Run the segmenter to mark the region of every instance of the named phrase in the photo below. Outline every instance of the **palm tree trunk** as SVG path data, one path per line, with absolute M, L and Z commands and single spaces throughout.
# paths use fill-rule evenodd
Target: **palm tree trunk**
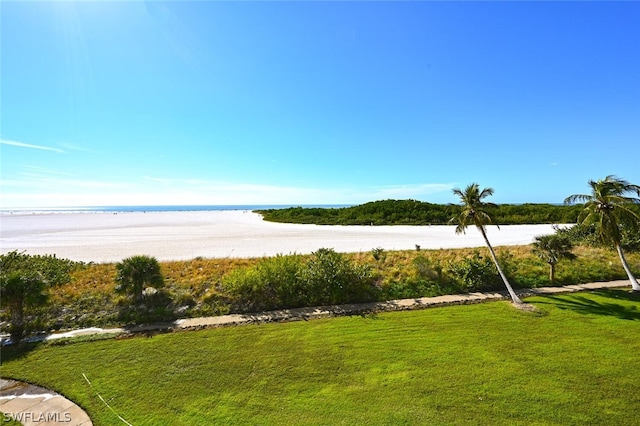
M 479 228 L 481 233 L 490 252 L 491 256 L 504 283 L 509 293 L 514 304 L 524 304 L 519 297 L 518 297 L 508 281 L 498 262 L 496 255 L 489 241 L 483 228 Z
M 550 263 L 550 273 L 549 278 L 550 276 L 550 282 L 553 283 L 555 279 L 555 265 L 554 263 Z
M 16 345 L 20 342 L 23 336 L 24 332 L 24 297 L 20 297 L 13 305 L 11 311 L 11 319 L 10 334 L 12 342 Z
M 624 255 L 621 247 L 620 244 L 616 244 L 616 249 L 619 255 L 624 269 L 628 276 L 632 286 L 633 291 L 640 291 L 640 285 L 637 280 L 634 276 L 631 271 Z

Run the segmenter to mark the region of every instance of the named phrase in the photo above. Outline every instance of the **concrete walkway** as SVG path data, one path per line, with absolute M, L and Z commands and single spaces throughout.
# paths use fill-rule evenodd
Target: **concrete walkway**
M 249 314 L 235 314 L 207 317 L 180 319 L 174 322 L 160 323 L 124 328 L 103 329 L 99 328 L 90 328 L 60 333 L 52 334 L 42 339 L 47 340 L 99 334 L 125 334 L 148 333 L 159 331 L 175 331 L 258 323 L 305 320 L 327 317 L 346 315 L 355 315 L 379 312 L 421 309 L 433 307 L 452 305 L 476 303 L 495 300 L 505 300 L 510 298 L 505 291 L 493 293 L 473 293 L 422 298 L 396 300 L 381 302 L 289 309 Z M 625 280 L 590 283 L 558 287 L 545 287 L 533 289 L 525 289 L 517 291 L 520 297 L 549 294 L 569 293 L 573 292 L 611 288 L 630 287 L 629 281 Z
M 62 425 L 69 426 L 91 426 L 92 422 L 87 414 L 81 408 L 71 401 L 56 393 L 40 387 L 7 379 L 0 379 L 0 410 L 3 414 L 2 419 L 3 423 L 12 418 L 26 426 L 58 426 Z
M 369 303 L 280 310 L 253 314 L 238 314 L 210 317 L 182 319 L 169 323 L 161 323 L 125 328 L 105 329 L 91 328 L 49 335 L 43 339 L 48 340 L 98 334 L 129 334 L 168 331 L 191 330 L 244 324 L 303 320 L 344 315 L 354 315 L 387 311 L 411 310 L 450 305 L 477 303 L 485 301 L 509 299 L 507 294 L 497 293 L 474 293 Z M 25 425 L 79 425 L 85 426 L 93 425 L 87 414 L 71 401 L 54 392 L 35 386 L 10 380 L 0 379 L 0 411 L 5 413 L 4 419 L 10 417 L 20 421 Z M 592 283 L 559 287 L 549 287 L 522 290 L 517 293 L 521 297 L 539 295 L 565 293 L 610 288 L 629 287 L 629 282 L 625 280 L 617 281 Z
M 210 317 L 194 318 L 178 320 L 168 328 L 176 330 L 197 329 L 241 324 L 304 320 L 344 315 L 356 315 L 370 313 L 422 309 L 443 306 L 477 303 L 495 300 L 505 300 L 510 298 L 506 292 L 497 292 L 493 293 L 474 293 L 410 299 L 406 299 L 358 304 L 337 305 L 320 307 L 291 309 L 251 314 L 239 314 Z M 568 293 L 589 290 L 630 286 L 629 282 L 625 280 L 583 284 L 560 287 L 546 287 L 534 289 L 526 289 L 517 292 L 520 297 L 549 294 Z

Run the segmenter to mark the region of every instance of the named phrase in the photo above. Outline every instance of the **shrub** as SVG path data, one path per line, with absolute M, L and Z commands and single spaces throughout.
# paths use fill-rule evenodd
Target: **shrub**
M 257 265 L 236 270 L 225 276 L 222 282 L 222 292 L 228 297 L 233 311 L 246 312 L 284 308 L 369 301 L 376 300 L 377 293 L 374 283 L 374 276 L 368 266 L 354 264 L 346 257 L 330 249 L 318 249 L 305 263 L 301 255 L 278 256 L 261 260 Z
M 395 281 L 383 288 L 381 296 L 385 300 L 404 299 L 413 298 L 432 297 L 441 294 L 440 286 L 434 282 L 422 279 L 409 279 L 401 281 Z
M 463 259 L 455 263 L 451 263 L 449 269 L 451 274 L 466 291 L 479 291 L 494 290 L 501 287 L 501 281 L 494 264 L 491 259 L 482 257 L 478 251 L 475 251 L 473 255 Z
M 386 254 L 383 248 L 379 247 L 377 247 L 371 251 L 373 258 L 378 262 L 384 262 L 385 258 L 386 258 Z
M 333 249 L 322 248 L 312 254 L 301 275 L 305 291 L 310 299 L 306 302 L 310 305 L 334 304 L 371 301 L 376 299 L 377 289 L 374 284 L 374 277 L 368 265 L 355 265 L 343 255 L 334 251 Z
M 302 266 L 301 255 L 278 255 L 277 256 L 263 259 L 256 265 L 234 270 L 225 277 L 222 282 L 222 291 L 229 296 L 233 311 L 254 311 L 303 306 L 305 301 L 301 282 L 298 277 Z
M 423 256 L 417 256 L 412 260 L 411 264 L 415 275 L 419 278 L 425 279 L 433 281 L 439 281 L 442 277 L 442 268 L 439 264 L 433 265 L 431 261 L 427 257 Z
M 213 292 L 206 295 L 202 298 L 202 302 L 200 303 L 192 310 L 193 316 L 210 316 L 225 315 L 230 312 L 230 307 L 229 303 L 225 299 L 225 298 L 216 292 Z

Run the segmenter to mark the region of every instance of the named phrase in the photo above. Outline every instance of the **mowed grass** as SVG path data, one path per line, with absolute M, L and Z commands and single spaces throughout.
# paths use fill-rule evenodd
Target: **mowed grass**
M 640 298 L 623 290 L 528 298 L 539 310 L 533 313 L 516 310 L 507 301 L 413 311 L 296 322 L 244 326 L 61 345 L 44 344 L 21 352 L 3 348 L 2 375 L 33 382 L 59 391 L 86 409 L 96 425 L 124 424 L 95 396 L 98 391 L 117 413 L 134 425 L 356 425 L 449 424 L 462 425 L 576 425 L 593 424 L 638 425 L 637 410 L 640 405 Z M 85 373 L 93 388 L 82 378 Z

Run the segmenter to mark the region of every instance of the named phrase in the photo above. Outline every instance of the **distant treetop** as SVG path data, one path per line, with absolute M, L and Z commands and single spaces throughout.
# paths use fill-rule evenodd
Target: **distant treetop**
M 280 209 L 256 210 L 266 221 L 288 223 L 331 225 L 433 225 L 447 224 L 450 218 L 460 211 L 461 206 L 450 204 L 436 204 L 409 199 L 405 200 L 394 200 L 393 199 L 370 202 L 355 206 L 336 208 L 310 208 L 296 207 Z M 552 224 L 575 223 L 582 206 L 576 206 L 545 204 L 501 204 L 488 207 L 494 222 L 499 225 L 508 224 Z

